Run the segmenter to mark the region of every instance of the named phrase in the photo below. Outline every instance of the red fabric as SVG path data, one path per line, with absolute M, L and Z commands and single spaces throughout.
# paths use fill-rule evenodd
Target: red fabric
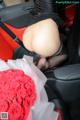
M 15 50 L 18 46 L 18 44 L 11 38 L 12 37 L 5 32 L 7 31 L 4 31 L 1 27 L 0 29 L 0 58 L 7 61 L 8 59 L 12 59 L 13 58 L 13 54 Z M 26 28 L 15 28 L 12 26 L 8 24 L 4 23 L 17 37 L 21 40 L 22 40 L 23 34 Z
M 33 81 L 29 76 L 25 75 L 23 71 L 19 70 L 8 70 L 0 72 L 0 112 L 8 112 L 8 115 L 9 119 L 7 120 L 27 120 L 27 119 L 31 106 L 33 106 L 34 103 L 36 99 L 36 95 L 35 86 Z
M 22 41 L 23 36 L 24 32 L 27 28 L 27 27 L 20 28 L 16 28 L 13 26 L 9 24 L 4 23 L 16 36 Z

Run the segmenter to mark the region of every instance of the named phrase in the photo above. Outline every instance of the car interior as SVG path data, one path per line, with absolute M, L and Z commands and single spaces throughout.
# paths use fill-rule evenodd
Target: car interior
M 18 29 L 22 29 L 43 19 L 45 19 L 51 16 L 54 20 L 59 22 L 59 29 L 63 43 L 63 54 L 64 52 L 67 54 L 68 58 L 62 63 L 56 67 L 43 71 L 43 72 L 46 76 L 48 79 L 47 83 L 46 83 L 45 87 L 49 100 L 50 101 L 55 102 L 55 110 L 59 112 L 60 116 L 59 115 L 59 120 L 80 120 L 80 23 L 79 25 L 80 17 L 80 5 L 71 5 L 73 4 L 67 5 L 61 5 L 55 4 L 55 0 L 52 3 L 50 0 L 46 0 L 44 3 L 45 0 L 34 0 L 36 1 L 31 0 L 24 3 L 7 7 L 6 6 L 3 0 L 0 0 L 0 30 L 2 29 L 8 33 L 12 38 L 15 34 L 14 30 Z M 24 54 L 29 55 L 30 55 L 23 47 L 19 41 L 20 37 L 18 40 L 18 44 L 19 44 L 14 51 L 12 55 L 12 57 L 13 59 L 22 58 Z M 47 11 L 48 14 L 46 16 L 43 14 L 41 15 L 37 13 L 44 8 L 45 5 L 45 7 L 44 12 L 48 7 L 50 11 Z M 14 29 L 12 32 L 9 26 L 7 28 L 7 24 L 8 25 L 12 26 Z M 4 28 L 2 25 L 3 24 L 4 25 L 5 24 Z M 10 35 L 13 33 L 13 36 Z

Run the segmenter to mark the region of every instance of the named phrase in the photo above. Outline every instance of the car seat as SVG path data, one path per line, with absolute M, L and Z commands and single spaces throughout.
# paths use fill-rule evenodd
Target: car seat
M 69 116 L 70 115 L 68 119 L 73 120 L 80 120 L 80 95 L 79 97 L 80 93 L 80 53 L 79 55 L 80 51 L 80 27 L 79 23 L 80 19 L 80 6 L 77 6 L 76 9 L 76 13 L 74 19 L 74 21 L 72 27 L 70 36 L 68 37 L 69 41 L 68 46 L 69 58 L 68 65 L 64 65 L 63 67 L 58 68 L 54 70 L 49 70 L 45 72 L 46 76 L 48 77 L 47 86 L 51 88 L 53 92 L 54 90 L 59 100 L 61 100 L 65 102 L 65 105 L 67 105 L 67 112 L 69 112 Z

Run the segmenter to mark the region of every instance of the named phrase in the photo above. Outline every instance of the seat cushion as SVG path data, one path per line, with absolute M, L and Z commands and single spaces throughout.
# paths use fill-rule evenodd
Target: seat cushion
M 46 71 L 45 74 L 48 78 L 48 83 L 47 81 L 48 86 L 54 91 L 55 89 L 57 93 L 60 97 L 62 99 L 65 101 L 73 101 L 79 99 L 80 99 L 80 64 L 75 64 L 73 65 L 69 65 L 53 70 Z

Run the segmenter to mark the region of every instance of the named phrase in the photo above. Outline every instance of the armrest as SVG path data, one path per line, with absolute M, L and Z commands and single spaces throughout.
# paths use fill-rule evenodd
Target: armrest
M 47 83 L 53 91 L 56 90 L 62 99 L 66 101 L 72 101 L 78 99 L 80 99 L 80 64 L 75 64 L 73 65 L 69 65 L 59 68 L 55 70 L 47 71 L 46 74 L 48 78 L 48 82 Z

